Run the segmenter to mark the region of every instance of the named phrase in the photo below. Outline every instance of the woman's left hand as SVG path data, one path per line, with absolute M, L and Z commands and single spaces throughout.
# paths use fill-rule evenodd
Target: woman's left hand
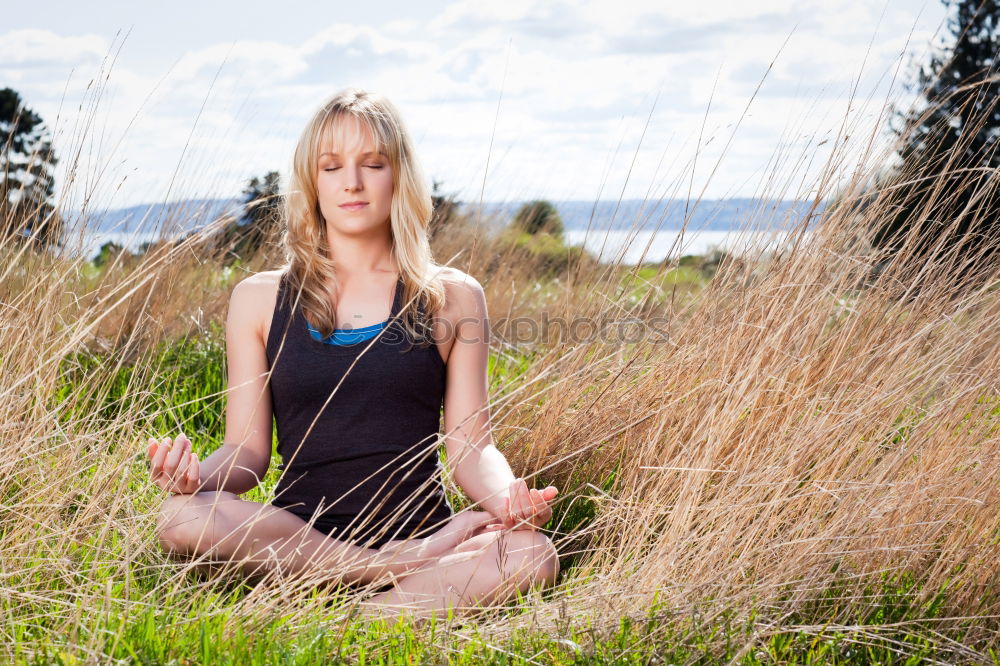
M 549 503 L 554 499 L 558 492 L 555 486 L 549 486 L 541 490 L 529 489 L 524 479 L 518 478 L 509 486 L 508 495 L 505 499 L 502 514 L 498 516 L 506 528 L 525 529 L 538 529 L 550 520 L 552 513 Z

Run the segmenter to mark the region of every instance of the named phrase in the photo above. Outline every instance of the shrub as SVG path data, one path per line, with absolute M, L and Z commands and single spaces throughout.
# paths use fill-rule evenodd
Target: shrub
M 545 200 L 535 200 L 523 204 L 515 215 L 512 223 L 512 227 L 531 235 L 536 235 L 542 233 L 547 233 L 558 238 L 563 238 L 564 226 L 560 216 L 554 205 Z
M 566 245 L 560 237 L 544 232 L 533 234 L 512 227 L 502 231 L 494 241 L 494 251 L 487 265 L 486 273 L 491 274 L 502 264 L 523 266 L 526 273 L 541 277 L 553 277 L 564 274 L 572 267 L 584 264 L 590 265 L 597 261 L 581 247 Z

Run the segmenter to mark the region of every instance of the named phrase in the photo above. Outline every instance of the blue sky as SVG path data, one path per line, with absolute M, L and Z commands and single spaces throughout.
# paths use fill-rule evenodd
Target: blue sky
M 25 2 L 6 8 L 0 34 L 0 86 L 12 86 L 54 128 L 66 205 L 77 205 L 85 198 L 113 208 L 144 202 L 237 195 L 246 179 L 272 169 L 285 173 L 299 129 L 325 97 L 351 84 L 386 94 L 402 110 L 427 175 L 467 200 L 509 201 L 541 196 L 555 200 L 700 195 L 711 197 L 768 195 L 789 198 L 808 195 L 832 153 L 847 165 L 878 132 L 888 99 L 909 99 L 901 85 L 909 68 L 906 54 L 925 55 L 946 14 L 939 1 L 759 0 L 752 2 L 679 3 L 662 0 L 439 2 L 295 2 L 45 3 L 45 10 L 31 13 Z M 852 136 L 848 143 L 829 140 L 841 130 Z

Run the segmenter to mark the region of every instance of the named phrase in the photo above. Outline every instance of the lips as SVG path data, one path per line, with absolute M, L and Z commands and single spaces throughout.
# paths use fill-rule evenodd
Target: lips
M 338 206 L 343 209 L 351 211 L 359 210 L 363 208 L 369 204 L 366 202 L 349 202 Z

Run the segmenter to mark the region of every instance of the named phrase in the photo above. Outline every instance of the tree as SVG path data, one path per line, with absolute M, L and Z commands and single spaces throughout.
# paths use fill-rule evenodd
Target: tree
M 432 184 L 432 201 L 433 211 L 428 230 L 428 236 L 429 240 L 433 240 L 437 233 L 449 225 L 457 215 L 459 203 L 457 201 L 454 194 L 443 194 L 440 188 L 442 184 L 440 181 L 434 180 Z
M 546 233 L 559 238 L 563 236 L 564 226 L 560 216 L 554 205 L 545 200 L 535 200 L 523 204 L 516 213 L 512 223 L 513 227 L 530 234 Z
M 93 263 L 95 267 L 100 268 L 112 263 L 125 251 L 124 247 L 113 241 L 109 241 L 102 244 L 97 255 L 93 259 Z
M 910 90 L 919 91 L 926 107 L 894 111 L 889 126 L 899 142 L 898 163 L 879 184 L 884 192 L 892 184 L 891 193 L 882 197 L 872 239 L 873 245 L 895 255 L 909 244 L 907 256 L 917 261 L 939 259 L 952 252 L 968 260 L 978 260 L 980 266 L 990 266 L 997 258 L 998 243 L 995 234 L 1000 231 L 998 177 L 997 135 L 1000 131 L 1000 82 L 996 78 L 1000 55 L 1000 8 L 995 0 L 941 0 L 951 12 L 948 21 L 949 36 L 944 49 L 932 56 L 929 65 L 920 68 Z M 953 276 L 962 279 L 975 276 L 969 271 Z
M 61 220 L 52 202 L 54 191 L 54 167 L 57 162 L 47 130 L 41 117 L 26 106 L 18 93 L 10 88 L 5 88 L 0 91 L 0 239 L 12 236 L 31 237 L 42 246 L 59 245 L 62 228 Z
M 243 214 L 224 227 L 221 241 L 230 257 L 235 258 L 248 259 L 257 253 L 264 244 L 276 236 L 280 225 L 283 202 L 283 196 L 280 192 L 280 174 L 276 171 L 270 171 L 261 178 L 253 177 L 243 190 Z

